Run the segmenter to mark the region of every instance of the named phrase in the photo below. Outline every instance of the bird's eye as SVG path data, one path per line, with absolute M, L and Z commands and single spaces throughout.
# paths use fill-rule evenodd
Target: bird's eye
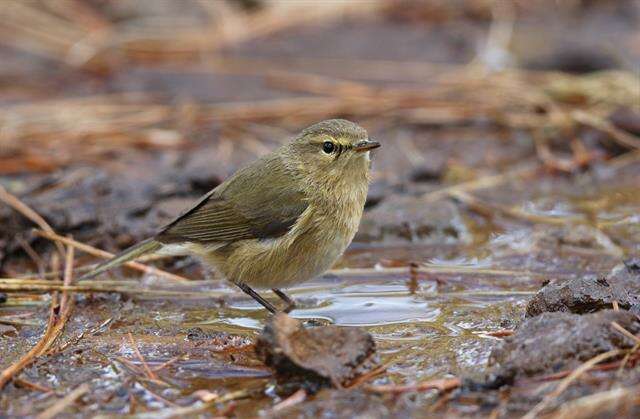
M 325 141 L 323 144 L 323 150 L 326 154 L 330 154 L 335 150 L 335 146 L 333 142 L 329 141 Z

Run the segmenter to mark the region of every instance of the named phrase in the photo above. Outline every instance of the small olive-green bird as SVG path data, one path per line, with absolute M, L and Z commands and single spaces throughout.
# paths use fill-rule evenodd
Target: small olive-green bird
M 330 268 L 351 242 L 358 228 L 367 195 L 370 172 L 370 151 L 381 145 L 369 139 L 366 131 L 355 123 L 340 118 L 320 122 L 305 129 L 293 140 L 238 171 L 204 196 L 191 208 L 160 230 L 155 236 L 130 248 L 83 276 L 80 280 L 91 278 L 109 269 L 148 253 L 171 255 L 195 255 L 208 264 L 271 312 L 276 312 L 275 307 L 252 288 L 269 288 L 287 304 L 285 311 L 291 310 L 295 304 L 281 289 L 309 280 Z

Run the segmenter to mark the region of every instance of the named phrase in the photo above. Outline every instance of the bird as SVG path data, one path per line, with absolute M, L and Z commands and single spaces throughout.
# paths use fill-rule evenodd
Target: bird
M 173 256 L 190 255 L 199 259 L 254 299 L 271 313 L 277 313 L 276 307 L 254 289 L 270 289 L 287 305 L 282 311 L 289 313 L 296 303 L 282 290 L 314 278 L 329 269 L 341 256 L 355 236 L 362 216 L 370 182 L 371 162 L 370 151 L 379 147 L 380 143 L 369 138 L 366 130 L 354 122 L 343 119 L 329 119 L 314 124 L 304 129 L 289 142 L 240 169 L 202 197 L 191 207 L 163 227 L 152 237 L 130 247 L 81 277 L 80 281 L 90 279 L 108 270 L 146 254 L 156 254 Z

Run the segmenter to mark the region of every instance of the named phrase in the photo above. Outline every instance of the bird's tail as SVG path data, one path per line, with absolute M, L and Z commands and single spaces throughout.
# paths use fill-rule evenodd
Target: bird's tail
M 140 256 L 157 251 L 162 247 L 161 243 L 152 239 L 148 239 L 130 247 L 112 258 L 100 264 L 93 270 L 87 273 L 78 279 L 80 281 L 90 279 L 112 268 L 119 266 Z

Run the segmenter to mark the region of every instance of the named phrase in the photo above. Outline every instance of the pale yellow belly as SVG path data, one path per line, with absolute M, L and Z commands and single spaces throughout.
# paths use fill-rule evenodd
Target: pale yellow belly
M 287 243 L 286 237 L 267 241 L 246 241 L 237 245 L 235 250 L 230 255 L 211 254 L 207 261 L 216 268 L 231 282 L 242 283 L 258 288 L 286 288 L 309 280 L 321 274 L 330 268 L 340 257 L 353 237 L 344 236 L 313 240 L 309 237 L 305 238 L 304 243 Z

